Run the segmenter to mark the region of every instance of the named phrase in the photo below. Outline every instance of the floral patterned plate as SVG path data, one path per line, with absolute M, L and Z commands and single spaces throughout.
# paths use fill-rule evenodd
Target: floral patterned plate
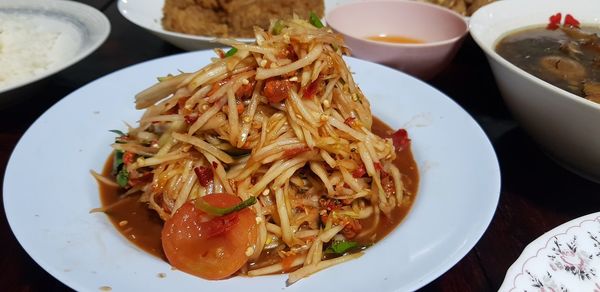
M 546 233 L 528 245 L 518 259 L 508 270 L 503 283 L 498 291 L 600 291 L 600 212 L 578 218 L 561 225 Z

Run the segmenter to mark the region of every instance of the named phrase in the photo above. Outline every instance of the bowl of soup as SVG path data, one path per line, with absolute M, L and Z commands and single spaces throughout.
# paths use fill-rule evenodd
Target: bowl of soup
M 486 55 L 500 91 L 508 108 L 522 127 L 541 147 L 554 160 L 568 169 L 589 179 L 600 182 L 600 86 L 600 7 L 597 0 L 529 0 L 525 1 L 498 1 L 481 8 L 470 19 L 470 34 Z
M 343 35 L 346 43 L 350 49 L 353 56 L 386 65 L 395 68 L 422 79 L 430 79 L 444 69 L 450 62 L 460 47 L 462 41 L 468 30 L 468 25 L 464 17 L 455 12 L 437 5 L 415 1 L 397 0 L 375 0 L 371 1 L 356 2 L 339 6 L 331 10 L 326 16 L 327 24 L 335 31 Z

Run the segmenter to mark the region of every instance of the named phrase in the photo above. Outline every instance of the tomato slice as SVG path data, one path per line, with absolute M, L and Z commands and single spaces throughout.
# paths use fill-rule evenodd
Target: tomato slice
M 293 86 L 291 82 L 287 80 L 273 79 L 268 79 L 265 83 L 263 90 L 263 95 L 267 98 L 270 103 L 278 103 L 284 100 L 289 97 L 289 92 Z
M 396 151 L 399 152 L 403 151 L 405 149 L 409 146 L 410 142 L 407 131 L 404 129 L 400 129 L 393 133 L 391 137 Z
M 257 227 L 254 212 L 249 208 L 223 216 L 213 217 L 196 208 L 193 202 L 187 202 L 169 219 L 165 222 L 162 232 L 162 243 L 165 254 L 171 265 L 180 270 L 210 280 L 222 279 L 232 275 L 242 267 L 247 261 L 246 250 L 257 241 Z M 229 194 L 220 193 L 203 196 L 204 200 L 215 207 L 224 208 L 235 206 L 241 202 L 239 197 Z

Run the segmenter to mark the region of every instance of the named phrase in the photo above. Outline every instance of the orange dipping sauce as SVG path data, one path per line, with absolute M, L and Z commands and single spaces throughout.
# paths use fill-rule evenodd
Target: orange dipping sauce
M 370 36 L 366 38 L 369 40 L 381 42 L 393 43 L 412 44 L 420 44 L 425 43 L 424 41 L 417 39 L 403 36 L 395 35 L 378 35 L 374 36 Z

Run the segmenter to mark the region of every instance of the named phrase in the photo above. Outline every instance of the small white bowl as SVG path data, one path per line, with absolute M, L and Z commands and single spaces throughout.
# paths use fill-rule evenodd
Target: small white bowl
M 433 4 L 414 1 L 399 0 L 391 1 L 373 1 L 357 2 L 337 7 L 327 14 L 326 19 L 328 25 L 335 31 L 343 35 L 347 45 L 351 50 L 353 56 L 393 67 L 422 79 L 430 79 L 446 67 L 455 55 L 468 31 L 468 25 L 464 17 L 452 11 Z M 421 40 L 425 43 L 413 44 L 381 42 L 367 39 L 368 37 L 380 35 L 401 36 Z
M 147 30 L 162 39 L 182 49 L 190 51 L 206 49 L 211 48 L 223 46 L 214 42 L 215 37 L 211 36 L 203 36 L 174 32 L 165 30 L 162 25 L 163 12 L 163 8 L 165 0 L 118 0 L 118 10 L 127 20 Z M 335 7 L 342 4 L 351 2 L 357 0 L 324 0 L 325 8 L 326 12 Z M 253 42 L 255 38 L 237 38 L 237 40 L 244 42 Z
M 507 61 L 494 51 L 499 40 L 506 35 L 519 29 L 537 25 L 542 26 L 547 25 L 549 16 L 558 12 L 571 14 L 585 25 L 600 26 L 600 6 L 597 0 L 530 0 L 526 1 L 506 0 L 492 3 L 479 9 L 470 19 L 470 31 L 473 38 L 486 54 L 498 86 L 505 102 L 515 118 L 520 124 L 542 147 L 552 158 L 568 169 L 589 179 L 600 182 L 600 119 L 600 105 L 556 87 L 528 73 Z
M 31 17 L 35 25 L 44 26 L 42 31 L 55 33 L 59 32 L 64 35 L 68 36 L 70 52 L 54 64 L 30 78 L 16 82 L 0 88 L 0 107 L 17 101 L 27 96 L 33 84 L 66 68 L 76 63 L 97 49 L 106 39 L 110 31 L 110 24 L 107 18 L 101 12 L 87 5 L 71 1 L 55 0 L 38 1 L 34 0 L 1 0 L 0 5 L 0 14 L 21 17 Z

